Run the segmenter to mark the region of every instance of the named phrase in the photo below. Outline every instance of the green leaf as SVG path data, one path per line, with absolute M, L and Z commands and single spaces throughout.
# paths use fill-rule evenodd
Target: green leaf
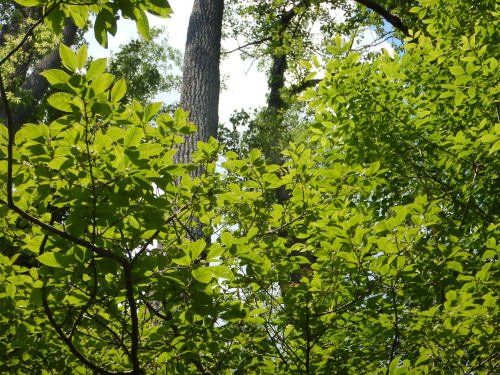
M 122 78 L 117 81 L 114 85 L 111 91 L 111 100 L 114 104 L 118 102 L 125 96 L 127 88 L 125 79 Z
M 399 362 L 399 357 L 396 357 L 390 362 L 389 367 L 389 375 L 396 375 L 396 369 L 398 368 Z
M 303 60 L 299 61 L 299 63 L 303 68 L 308 69 L 312 69 L 312 64 L 308 61 Z
M 70 78 L 70 76 L 65 72 L 61 70 L 56 69 L 52 69 L 50 70 L 46 70 L 40 73 L 40 75 L 44 76 L 51 85 L 54 86 L 62 84 L 66 84 Z
M 6 287 L 6 293 L 9 298 L 14 299 L 16 294 L 16 286 L 13 284 L 8 283 Z
M 207 257 L 207 261 L 217 260 L 226 250 L 226 249 L 218 244 L 211 244 L 210 246 L 210 250 L 208 253 Z
M 86 77 L 89 81 L 94 79 L 100 75 L 105 71 L 107 63 L 107 59 L 105 58 L 99 58 L 101 59 L 97 59 L 91 63 L 86 73 Z
M 500 140 L 496 141 L 494 145 L 490 148 L 489 153 L 490 154 L 492 154 L 496 152 L 500 149 Z
M 71 10 L 70 11 L 70 15 L 76 26 L 78 26 L 80 29 L 84 29 L 86 27 L 89 14 L 89 10 L 87 5 L 72 6 L 70 5 L 66 8 Z
M 144 110 L 143 121 L 147 122 L 151 120 L 159 111 L 163 105 L 163 103 L 161 102 L 154 102 L 156 103 L 151 103 L 146 106 Z
M 47 15 L 44 20 L 45 23 L 48 27 L 51 30 L 56 34 L 61 34 L 63 29 L 66 16 L 64 12 L 61 8 L 57 7 L 54 9 L 49 13 Z
M 458 76 L 465 74 L 465 70 L 460 66 L 452 66 L 451 68 L 450 66 L 450 71 L 453 75 Z
M 143 132 L 141 128 L 135 127 L 126 130 L 124 140 L 124 148 L 126 149 L 132 147 L 138 146 L 140 143 L 143 136 Z
M 214 266 L 210 267 L 212 271 L 213 274 L 218 277 L 230 280 L 234 280 L 234 275 L 232 271 L 227 267 L 222 265 L 217 265 L 219 266 Z
M 149 12 L 160 17 L 164 18 L 169 17 L 172 12 L 172 10 L 167 0 L 149 0 L 145 5 L 145 9 Z
M 115 35 L 117 26 L 115 16 L 108 8 L 102 8 L 98 14 L 95 21 L 94 28 L 94 33 L 95 37 L 99 44 L 106 48 L 108 43 L 107 34 L 109 32 L 113 35 Z
M 83 44 L 79 49 L 76 55 L 77 59 L 77 65 L 78 69 L 82 69 L 85 65 L 87 61 L 88 53 L 88 48 L 86 44 Z
M 192 270 L 192 274 L 195 279 L 203 283 L 209 283 L 212 279 L 212 273 L 209 267 L 199 267 L 199 268 Z
M 150 35 L 149 22 L 146 13 L 141 9 L 137 7 L 135 7 L 133 12 L 136 19 L 136 26 L 138 31 L 141 36 L 143 36 L 146 41 L 150 41 Z
M 177 264 L 182 266 L 186 266 L 190 265 L 191 261 L 189 257 L 187 256 L 183 256 L 185 257 L 177 258 L 173 259 L 172 261 Z
M 189 250 L 191 259 L 194 260 L 198 259 L 198 258 L 206 246 L 206 244 L 204 240 L 201 239 L 196 241 L 189 244 Z
M 69 265 L 69 263 L 65 258 L 64 256 L 58 253 L 51 252 L 47 252 L 37 257 L 37 260 L 41 263 L 48 266 L 56 268 L 64 268 Z
M 48 167 L 55 170 L 59 170 L 64 163 L 69 159 L 65 157 L 59 157 L 52 159 L 47 165 Z
M 318 96 L 316 92 L 313 89 L 309 88 L 304 93 L 300 98 L 300 100 L 304 100 L 304 101 L 312 99 L 317 97 Z
M 464 272 L 463 271 L 462 265 L 459 262 L 455 261 L 451 261 L 446 263 L 446 267 L 449 269 L 454 270 L 460 273 Z
M 36 6 L 41 4 L 41 1 L 39 0 L 15 0 L 15 2 L 23 6 L 27 7 L 31 7 Z
M 113 81 L 115 77 L 112 75 L 108 73 L 103 73 L 92 81 L 91 86 L 91 87 L 96 95 L 107 90 Z
M 70 94 L 63 92 L 58 92 L 56 93 L 51 95 L 47 100 L 47 101 L 52 107 L 64 112 L 73 112 L 73 108 L 70 104 L 73 98 Z
M 73 72 L 77 70 L 78 62 L 78 60 L 76 54 L 67 46 L 62 43 L 60 45 L 59 52 L 63 65 L 68 69 Z

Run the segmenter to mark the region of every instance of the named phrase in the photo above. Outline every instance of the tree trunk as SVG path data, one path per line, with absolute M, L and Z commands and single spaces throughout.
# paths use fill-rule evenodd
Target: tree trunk
M 48 81 L 39 74 L 46 70 L 53 69 L 57 69 L 61 67 L 61 62 L 59 54 L 59 44 L 51 52 L 46 55 L 38 62 L 29 76 L 25 78 L 20 87 L 24 91 L 30 95 L 29 103 L 25 102 L 12 108 L 12 113 L 13 125 L 16 132 L 20 129 L 22 125 L 31 119 L 35 106 L 42 98 L 49 87 Z M 61 42 L 69 46 L 73 45 L 76 39 L 77 29 L 76 25 L 68 18 L 62 34 Z M 5 118 L 3 103 L 0 103 L 0 120 Z M 18 74 L 25 75 L 28 69 L 24 69 L 24 73 L 17 72 Z M 28 66 L 30 62 L 23 62 L 22 66 Z
M 186 137 L 185 143 L 180 146 L 176 155 L 176 162 L 185 163 L 191 162 L 191 154 L 196 148 L 197 141 L 207 141 L 210 136 L 217 137 L 219 96 L 220 86 L 220 75 L 219 68 L 221 45 L 221 34 L 224 0 L 195 0 L 189 23 L 184 59 L 183 76 L 181 91 L 180 108 L 190 112 L 189 118 L 198 128 L 197 132 Z

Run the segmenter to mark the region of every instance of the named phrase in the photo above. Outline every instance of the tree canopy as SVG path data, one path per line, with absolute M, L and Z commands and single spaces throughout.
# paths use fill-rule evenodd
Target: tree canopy
M 240 155 L 212 137 L 196 138 L 197 129 L 183 109 L 165 110 L 146 95 L 130 94 L 140 82 L 123 79 L 131 69 L 129 50 L 138 50 L 137 40 L 111 59 L 88 60 L 86 44 L 71 48 L 62 42 L 56 50 L 61 66 L 40 72 L 50 87 L 46 101 L 54 112 L 34 115 L 31 123 L 15 123 L 20 80 L 16 80 L 15 59 L 27 59 L 41 24 L 60 39 L 70 20 L 80 29 L 92 22 L 96 39 L 104 45 L 120 16 L 134 19 L 142 36 L 150 37 L 146 12 L 166 17 L 172 13 L 166 0 L 80 2 L 17 0 L 1 7 L 1 17 L 10 20 L 18 7 L 29 8 L 35 15 L 29 26 L 2 27 L 0 47 L 1 124 L 0 129 L 0 373 L 13 374 L 495 374 L 500 366 L 498 338 L 499 169 L 500 136 L 498 52 L 499 17 L 497 1 L 427 0 L 397 9 L 398 1 L 330 2 L 351 9 L 350 21 L 381 28 L 383 18 L 404 25 L 396 51 L 365 54 L 353 48 L 353 39 L 341 26 L 319 56 L 309 49 L 286 50 L 295 35 L 277 34 L 267 55 L 272 65 L 284 56 L 296 66 L 297 77 L 285 70 L 274 99 L 259 118 L 245 117 L 257 126 L 273 121 L 295 137 L 287 144 L 274 132 L 278 155 L 244 145 Z M 304 20 L 315 19 L 308 6 L 322 6 L 322 1 L 251 1 L 247 14 L 264 17 L 272 11 L 304 13 Z M 184 144 L 200 139 L 188 159 L 175 159 Z M 302 86 L 299 95 L 289 95 L 293 85 L 311 82 Z M 298 115 L 287 123 L 291 107 Z M 249 29 L 247 35 L 257 34 L 267 30 Z M 37 58 L 30 56 L 29 66 L 36 66 Z M 54 42 L 40 55 L 54 51 Z M 319 71 L 320 80 L 308 73 Z M 270 90 L 274 83 L 270 69 Z

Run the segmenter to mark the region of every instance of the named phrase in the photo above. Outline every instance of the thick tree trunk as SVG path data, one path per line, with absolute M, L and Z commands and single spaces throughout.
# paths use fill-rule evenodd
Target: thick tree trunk
M 189 119 L 199 128 L 196 133 L 186 137 L 185 143 L 180 146 L 176 155 L 176 162 L 185 163 L 191 162 L 191 154 L 196 148 L 197 141 L 207 141 L 210 136 L 217 137 L 219 96 L 220 86 L 220 74 L 219 69 L 221 46 L 221 32 L 224 0 L 195 0 L 189 22 L 184 59 L 183 76 L 181 91 L 180 107 L 190 112 Z

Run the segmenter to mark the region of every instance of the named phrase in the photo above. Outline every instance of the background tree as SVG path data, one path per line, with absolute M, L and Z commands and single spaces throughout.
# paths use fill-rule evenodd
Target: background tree
M 161 35 L 165 30 L 152 28 L 150 32 L 151 36 L 150 41 L 146 41 L 142 38 L 134 39 L 124 45 L 120 46 L 119 52 L 113 53 L 109 60 L 109 71 L 116 76 L 126 79 L 129 87 L 127 94 L 128 100 L 136 99 L 142 103 L 150 102 L 161 93 L 168 94 L 179 92 L 181 81 L 182 57 L 181 52 L 169 46 L 167 37 L 160 39 Z
M 316 86 L 320 80 L 315 78 L 317 71 L 323 69 L 329 54 L 327 48 L 336 35 L 340 34 L 347 40 L 357 41 L 367 28 L 372 28 L 377 36 L 372 44 L 376 45 L 382 41 L 393 38 L 399 41 L 408 34 L 408 25 L 420 27 L 417 21 L 408 10 L 417 3 L 393 1 L 328 1 L 318 0 L 276 1 L 272 0 L 264 1 L 229 2 L 226 20 L 229 37 L 241 40 L 241 46 L 230 53 L 241 51 L 243 57 L 257 60 L 268 75 L 269 90 L 266 108 L 257 111 L 253 119 L 244 123 L 238 124 L 237 120 L 248 116 L 235 114 L 233 126 L 241 126 L 237 133 L 224 128 L 221 134 L 225 136 L 224 141 L 230 144 L 237 144 L 245 149 L 262 148 L 269 159 L 277 162 L 281 161 L 280 150 L 298 135 L 294 128 L 300 127 L 304 119 L 303 114 L 308 110 L 296 100 L 307 88 Z M 364 46 L 364 53 L 369 57 L 370 46 Z M 390 25 L 394 31 L 387 31 L 385 25 Z M 316 72 L 310 70 L 313 59 Z

